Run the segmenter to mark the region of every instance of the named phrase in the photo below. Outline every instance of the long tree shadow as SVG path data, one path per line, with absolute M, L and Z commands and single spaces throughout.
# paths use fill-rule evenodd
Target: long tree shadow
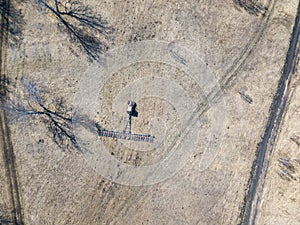
M 7 1 L 1 1 L 0 4 L 1 21 L 0 36 L 2 40 L 7 38 L 7 43 L 10 47 L 19 45 L 23 38 L 23 32 L 22 32 L 24 24 L 25 24 L 23 16 L 20 10 L 17 9 L 16 5 L 21 3 L 23 1 L 17 1 L 13 2 L 14 4 L 10 3 Z
M 233 2 L 238 8 L 242 8 L 243 9 L 247 12 L 252 15 L 258 16 L 260 15 L 264 15 L 268 9 L 261 3 L 255 0 L 233 0 Z
M 0 224 L 3 225 L 14 225 L 15 224 L 12 220 L 5 218 L 1 218 L 0 216 Z
M 96 14 L 90 7 L 84 5 L 80 2 L 75 0 L 67 0 L 63 1 L 55 0 L 38 0 L 38 3 L 57 18 L 59 27 L 61 28 L 60 30 L 67 32 L 70 38 L 70 41 L 78 44 L 80 47 L 87 55 L 89 60 L 100 60 L 102 55 L 108 48 L 107 41 L 110 37 L 114 30 L 105 19 L 103 19 L 101 15 Z
M 13 93 L 8 97 L 6 98 L 6 102 L 1 105 L 0 109 L 6 111 L 11 121 L 18 120 L 26 117 L 38 121 L 46 126 L 53 141 L 59 146 L 62 151 L 74 148 L 80 151 L 85 150 L 78 144 L 78 140 L 73 131 L 73 125 L 77 125 L 91 132 L 97 133 L 97 129 L 102 127 L 96 122 L 92 120 L 87 116 L 83 115 L 74 114 L 71 107 L 68 107 L 65 103 L 64 99 L 59 97 L 55 97 L 44 88 L 38 86 L 30 80 L 22 79 L 22 85 Z

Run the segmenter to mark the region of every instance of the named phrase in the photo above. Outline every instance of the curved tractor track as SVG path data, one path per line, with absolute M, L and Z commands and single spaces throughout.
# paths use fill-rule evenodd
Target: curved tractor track
M 19 188 L 17 176 L 17 170 L 15 161 L 15 157 L 8 124 L 5 111 L 0 111 L 0 141 L 3 159 L 4 164 L 6 171 L 7 185 L 9 193 L 9 198 L 11 213 L 11 220 L 8 224 L 15 224 L 20 225 L 24 224 L 23 219 L 21 207 L 20 193 Z M 0 74 L 2 83 L 1 88 L 1 92 L 4 95 L 1 99 L 1 104 L 6 100 L 5 93 L 6 87 L 5 89 L 6 71 L 6 58 L 8 41 L 10 9 L 11 0 L 1 0 L 2 7 L 1 22 L 1 33 L 0 60 L 1 58 Z M 5 223 L 5 221 L 0 221 L 0 224 Z
M 7 177 L 10 194 L 13 215 L 12 216 L 15 224 L 23 224 L 23 218 L 21 208 L 21 202 L 17 177 L 17 173 L 14 153 L 11 141 L 5 113 L 1 111 L 0 115 L 1 125 L 1 132 L 3 155 L 7 172 Z M 229 88 L 232 84 L 238 73 L 257 46 L 263 36 L 271 15 L 272 15 L 275 3 L 275 0 L 269 0 L 267 5 L 268 9 L 267 13 L 262 17 L 257 29 L 250 41 L 244 48 L 240 55 L 229 69 L 222 77 L 219 82 L 222 90 Z M 111 206 L 109 216 L 107 217 L 105 222 L 115 225 L 120 217 L 124 218 L 134 208 L 132 203 L 135 202 L 141 201 L 145 196 L 149 187 L 136 188 L 123 204 L 113 205 L 114 198 L 109 199 L 108 195 L 104 195 L 104 206 Z M 5 69 L 7 40 L 7 36 L 3 35 L 8 29 L 9 24 L 2 15 L 2 28 L 3 30 L 1 34 L 1 50 L 0 54 L 1 58 L 1 78 L 5 78 Z M 112 189 L 117 188 L 115 184 L 104 182 L 103 186 L 108 186 L 107 189 Z M 194 117 L 198 117 L 207 110 L 205 106 L 204 110 L 200 110 L 194 114 Z M 211 98 L 217 99 L 222 95 L 213 91 Z M 9 6 L 10 2 L 9 0 L 2 0 L 3 3 Z M 183 129 L 188 130 L 188 126 Z M 7 9 L 9 12 L 9 7 Z M 107 209 L 103 211 L 108 211 Z
M 248 43 L 244 48 L 231 67 L 225 73 L 220 79 L 219 82 L 221 90 L 225 90 L 229 88 L 233 85 L 238 73 L 254 51 L 257 46 L 264 35 L 264 32 L 268 25 L 271 17 L 273 13 L 276 1 L 272 0 L 269 0 L 266 5 L 269 10 L 262 16 L 259 24 L 256 31 Z M 149 188 L 148 186 L 143 186 L 134 190 L 128 199 L 122 203 L 117 205 L 113 204 L 114 198 L 110 199 L 106 202 L 108 206 L 112 206 L 110 210 L 107 217 L 102 215 L 103 218 L 106 218 L 105 224 L 117 224 L 121 217 L 124 220 L 128 214 L 129 215 L 131 210 L 134 210 L 134 206 L 137 202 L 142 201 L 145 197 Z M 207 104 L 204 104 L 202 108 L 193 113 L 190 123 L 186 124 L 183 128 L 183 132 L 188 130 L 195 118 L 199 117 L 209 109 Z M 213 102 L 217 102 L 222 95 L 218 92 L 215 91 L 219 89 L 218 87 L 213 89 L 211 93 L 206 97 L 215 101 Z M 173 138 L 176 140 L 180 140 L 184 137 Z M 111 188 L 115 188 L 114 184 L 111 184 Z M 175 143 L 172 144 L 176 145 Z

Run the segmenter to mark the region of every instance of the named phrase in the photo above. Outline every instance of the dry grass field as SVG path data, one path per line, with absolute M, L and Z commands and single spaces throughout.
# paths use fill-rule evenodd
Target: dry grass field
M 11 13 L 16 13 L 10 19 L 8 40 L 2 34 L 1 65 L 1 76 L 9 80 L 8 86 L 9 90 L 2 101 L 3 109 L 0 116 L 2 125 L 0 168 L 0 224 L 129 224 L 140 225 L 168 224 L 172 225 L 233 224 L 245 224 L 247 193 L 258 146 L 264 137 L 272 103 L 282 74 L 297 14 L 298 1 L 294 0 L 265 0 L 155 1 L 88 0 L 74 1 L 30 0 L 24 1 L 2 1 L 11 4 Z M 291 92 L 275 144 L 256 217 L 255 224 L 300 224 L 299 211 L 299 176 L 300 172 L 298 132 L 299 96 L 299 84 L 296 71 L 291 86 Z M 80 105 L 91 121 L 106 129 L 123 131 L 127 117 L 126 104 L 129 97 L 137 102 L 138 117 L 132 117 L 132 133 L 155 135 L 154 143 L 145 143 L 98 136 L 96 130 L 85 132 L 74 141 L 72 123 L 68 120 Z M 76 146 L 79 141 L 87 150 Z M 93 147 L 92 139 L 99 147 Z

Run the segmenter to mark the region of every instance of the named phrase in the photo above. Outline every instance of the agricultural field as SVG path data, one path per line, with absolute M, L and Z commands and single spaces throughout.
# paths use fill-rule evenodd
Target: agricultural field
M 265 0 L 155 1 L 53 0 L 1 0 L 1 67 L 0 92 L 1 99 L 0 212 L 0 224 L 146 224 L 194 225 L 211 224 L 299 224 L 300 134 L 298 130 L 299 103 L 298 40 L 299 33 L 298 0 Z M 134 101 L 136 105 L 131 109 L 128 100 Z

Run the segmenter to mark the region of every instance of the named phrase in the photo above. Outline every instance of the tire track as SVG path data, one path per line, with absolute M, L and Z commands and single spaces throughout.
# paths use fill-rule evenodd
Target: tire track
M 3 160 L 5 165 L 6 170 L 7 182 L 10 194 L 10 200 L 12 212 L 11 216 L 14 224 L 23 225 L 23 217 L 21 207 L 20 195 L 18 182 L 17 177 L 17 173 L 14 152 L 9 128 L 5 111 L 0 111 L 0 125 L 1 123 L 0 134 Z M 9 31 L 9 24 L 10 8 L 11 4 L 10 0 L 2 0 L 1 3 L 3 5 L 3 9 L 1 17 L 1 38 L 0 57 L 1 61 L 0 72 L 1 80 L 5 81 L 7 77 L 6 76 L 6 66 L 7 50 Z M 5 84 L 2 83 L 1 90 L 5 95 Z M 1 99 L 1 103 L 6 102 L 6 96 Z
M 238 73 L 243 66 L 244 65 L 251 54 L 255 49 L 263 36 L 265 29 L 266 29 L 270 19 L 273 14 L 276 2 L 276 0 L 269 0 L 266 6 L 268 9 L 265 14 L 266 15 L 262 16 L 261 21 L 256 32 L 255 33 L 253 38 L 248 43 L 243 50 L 240 55 L 233 63 L 233 64 L 225 73 L 222 77 L 219 82 L 222 88 L 223 89 L 231 87 L 234 84 L 232 84 Z
M 251 40 L 246 46 L 241 53 L 239 57 L 235 60 L 233 64 L 225 73 L 219 81 L 220 86 L 222 91 L 231 87 L 233 82 L 237 75 L 240 70 L 247 61 L 249 57 L 253 52 L 262 38 L 271 16 L 274 12 L 275 0 L 269 0 L 267 6 L 269 10 L 267 12 L 264 17 L 262 17 L 257 30 Z M 146 194 L 150 187 L 144 186 L 139 189 L 139 191 L 133 192 L 128 199 L 128 200 L 114 209 L 114 213 L 110 213 L 110 217 L 105 222 L 105 224 L 117 224 L 120 220 L 120 216 L 122 219 L 126 218 L 126 215 L 129 215 L 131 211 L 135 209 L 134 205 L 137 205 L 134 203 L 141 201 L 146 198 Z M 188 127 L 190 127 L 194 118 L 197 118 L 203 114 L 207 109 L 207 102 L 201 110 L 195 112 L 192 117 L 188 126 L 184 127 L 183 130 L 188 130 Z M 218 92 L 215 92 L 216 88 L 210 93 L 207 99 L 212 99 L 215 103 L 222 94 Z M 181 134 L 181 138 L 185 137 Z
M 262 17 L 262 21 L 261 24 L 264 22 L 266 24 L 264 26 L 260 25 L 258 30 L 255 34 L 254 37 L 246 47 L 243 51 L 240 57 L 237 57 L 237 59 L 234 63 L 234 64 L 225 74 L 221 79 L 220 83 L 222 87 L 226 87 L 224 86 L 227 85 L 227 81 L 231 78 L 235 77 L 240 69 L 242 67 L 260 39 L 262 37 L 265 26 L 268 23 L 263 21 L 265 21 L 267 17 L 266 15 L 266 17 Z M 146 194 L 149 187 L 144 187 L 139 189 L 139 191 L 132 191 L 132 193 L 129 198 L 130 201 L 125 202 L 122 206 L 117 205 L 115 206 L 116 208 L 112 214 L 114 214 L 113 217 L 116 217 L 116 215 L 121 216 L 129 210 L 131 209 L 132 210 L 130 202 L 136 202 L 142 200 L 143 198 Z M 15 182 L 17 183 L 16 177 L 17 178 L 16 174 L 15 175 Z M 13 169 L 13 170 L 15 174 L 17 170 Z M 16 168 L 15 163 L 12 164 L 14 164 L 14 168 Z M 14 157 L 12 154 L 13 158 L 13 163 L 14 161 Z M 113 183 L 111 186 L 114 187 Z M 4 115 L 3 119 L 6 116 Z M 269 2 L 273 2 L 272 0 Z M 2 75 L 2 70 L 1 73 Z M 4 121 L 5 123 L 5 118 Z
M 291 36 L 289 48 L 287 53 L 282 75 L 278 84 L 276 95 L 275 95 L 271 106 L 269 119 L 267 124 L 265 133 L 262 141 L 258 147 L 249 178 L 247 191 L 245 195 L 243 208 L 241 212 L 241 220 L 240 224 L 255 224 L 259 206 L 261 202 L 261 198 L 268 169 L 269 163 L 277 137 L 287 102 L 290 96 L 291 86 L 291 82 L 297 63 L 299 51 L 300 17 L 300 1 L 299 1 L 296 19 L 294 25 L 292 36 Z

